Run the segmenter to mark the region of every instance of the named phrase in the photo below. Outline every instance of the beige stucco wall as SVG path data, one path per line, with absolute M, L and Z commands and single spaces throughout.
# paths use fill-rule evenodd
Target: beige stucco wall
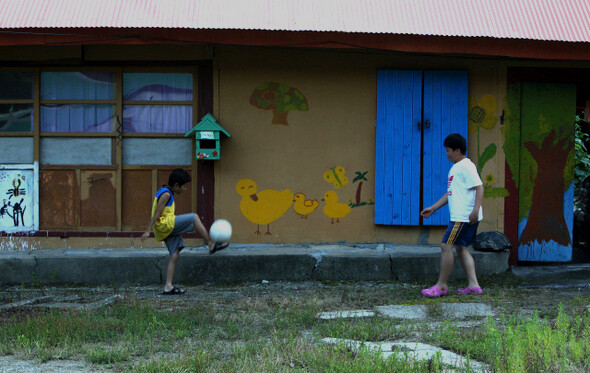
M 440 228 L 385 226 L 377 226 L 373 223 L 374 209 L 372 205 L 356 207 L 336 225 L 323 212 L 324 203 L 306 219 L 302 219 L 291 208 L 270 225 L 271 236 L 253 234 L 257 228 L 240 210 L 241 197 L 234 189 L 240 179 L 248 178 L 256 182 L 259 191 L 269 189 L 302 192 L 309 199 L 321 200 L 327 191 L 334 190 L 342 203 L 355 197 L 357 185 L 352 183 L 356 171 L 367 172 L 367 180 L 362 187 L 362 201 L 374 198 L 376 95 L 377 69 L 467 69 L 469 73 L 469 93 L 475 102 L 483 95 L 492 95 L 501 103 L 506 78 L 497 61 L 489 60 L 425 56 L 411 56 L 392 53 L 378 53 L 223 47 L 217 49 L 215 55 L 215 115 L 232 136 L 222 142 L 222 159 L 216 163 L 216 216 L 228 219 L 234 224 L 235 240 L 242 242 L 313 242 L 324 241 L 424 243 L 438 243 L 444 230 Z M 298 88 L 309 102 L 309 111 L 293 111 L 288 114 L 288 126 L 272 125 L 272 112 L 256 108 L 248 102 L 252 90 L 266 82 L 280 82 Z M 485 217 L 480 230 L 503 230 L 503 199 L 484 199 Z M 349 183 L 338 189 L 323 179 L 323 174 L 333 166 L 344 167 Z M 486 164 L 482 174 L 495 174 L 495 184 L 503 185 L 504 161 L 500 152 Z M 479 138 L 483 147 L 493 142 L 501 149 L 501 132 L 497 124 L 492 130 L 480 130 Z M 477 159 L 477 132 L 469 137 L 469 157 Z M 497 105 L 495 116 L 500 117 L 502 109 Z

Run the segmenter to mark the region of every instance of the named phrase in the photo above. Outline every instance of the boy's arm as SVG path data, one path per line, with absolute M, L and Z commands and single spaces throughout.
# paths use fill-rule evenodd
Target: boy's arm
M 146 230 L 141 237 L 142 240 L 148 237 L 149 237 L 150 233 L 152 230 L 152 228 L 156 221 L 160 216 L 166 205 L 170 199 L 170 193 L 166 192 L 161 194 L 159 198 L 157 206 L 155 211 L 152 217 Z
M 480 186 L 475 187 L 476 192 L 474 208 L 473 209 L 469 216 L 469 222 L 470 224 L 474 224 L 478 222 L 479 212 L 482 203 L 484 190 L 483 185 L 478 185 Z
M 446 192 L 437 202 L 429 207 L 426 208 L 420 213 L 423 217 L 427 218 L 431 216 L 434 212 L 448 203 L 448 195 Z

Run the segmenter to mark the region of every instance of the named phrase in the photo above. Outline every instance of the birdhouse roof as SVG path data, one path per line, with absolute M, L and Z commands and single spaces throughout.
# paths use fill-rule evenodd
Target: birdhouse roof
M 211 114 L 206 114 L 199 123 L 198 123 L 190 130 L 185 134 L 185 138 L 191 134 L 195 131 L 218 131 L 224 133 L 227 137 L 231 137 L 230 133 L 225 130 L 217 121 L 215 117 Z

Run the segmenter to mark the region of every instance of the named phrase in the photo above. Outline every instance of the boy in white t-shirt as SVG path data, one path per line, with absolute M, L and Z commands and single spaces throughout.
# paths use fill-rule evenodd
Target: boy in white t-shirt
M 477 168 L 471 160 L 466 157 L 466 139 L 459 134 L 451 134 L 445 138 L 444 143 L 448 160 L 454 163 L 448 174 L 448 185 L 447 192 L 433 205 L 424 209 L 420 214 L 427 219 L 437 210 L 448 203 L 450 212 L 450 221 L 441 244 L 441 262 L 438 282 L 432 287 L 421 291 L 422 295 L 429 297 L 438 297 L 447 294 L 448 290 L 447 281 L 454 263 L 453 247 L 455 247 L 461 263 L 466 273 L 469 282 L 466 288 L 458 289 L 458 294 L 481 294 L 482 290 L 477 280 L 474 261 L 467 248 L 472 242 L 476 234 L 478 224 L 483 218 L 481 205 L 483 197 L 483 184 L 477 172 Z

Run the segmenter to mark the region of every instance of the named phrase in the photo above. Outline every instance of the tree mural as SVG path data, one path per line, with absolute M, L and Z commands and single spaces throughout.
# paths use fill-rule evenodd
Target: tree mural
M 567 246 L 572 242 L 564 216 L 564 193 L 569 189 L 573 179 L 573 120 L 575 112 L 575 90 L 568 86 L 530 83 L 526 83 L 527 95 L 523 95 L 523 86 L 519 84 L 510 85 L 506 96 L 507 109 L 507 122 L 503 129 L 505 139 L 503 147 L 513 180 L 519 189 L 519 222 L 526 218 L 528 222 L 520 235 L 520 245 L 531 245 L 535 242 L 548 242 L 552 240 L 561 245 Z
M 277 125 L 288 125 L 287 116 L 289 111 L 308 111 L 308 105 L 307 100 L 299 90 L 282 83 L 272 82 L 267 82 L 256 88 L 252 93 L 249 100 L 250 104 L 257 108 L 264 110 L 272 110 L 273 114 L 272 124 Z
M 363 183 L 368 181 L 366 177 L 368 171 L 362 172 L 356 170 L 355 175 L 356 175 L 353 180 L 353 184 L 358 182 L 354 201 L 351 199 L 349 200 L 349 204 L 352 208 L 367 205 L 372 205 L 375 203 L 371 197 L 368 201 L 363 201 L 361 196 Z

